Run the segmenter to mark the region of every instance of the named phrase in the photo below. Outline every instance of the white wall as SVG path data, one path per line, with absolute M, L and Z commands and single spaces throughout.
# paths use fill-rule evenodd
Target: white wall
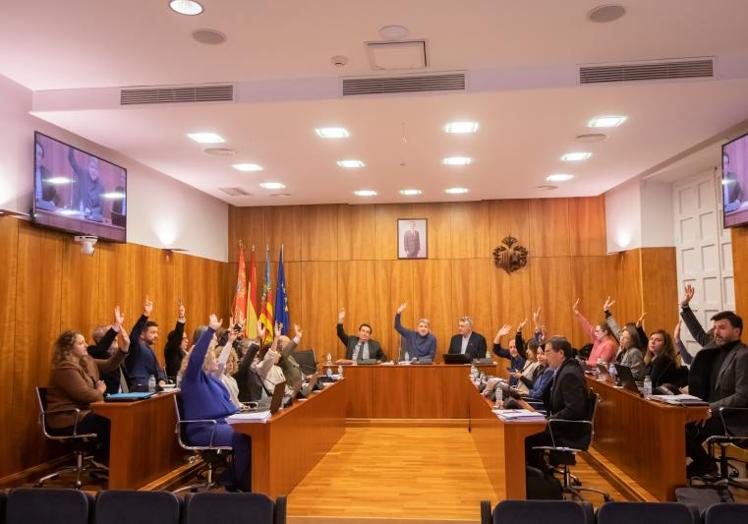
M 0 75 L 0 175 L 0 209 L 28 212 L 31 206 L 33 186 L 33 131 L 38 130 L 124 167 L 128 170 L 128 242 L 159 248 L 168 247 L 186 249 L 190 254 L 221 261 L 227 261 L 228 225 L 228 205 L 223 202 L 107 148 L 100 146 L 34 117 L 28 114 L 32 107 L 32 92 Z

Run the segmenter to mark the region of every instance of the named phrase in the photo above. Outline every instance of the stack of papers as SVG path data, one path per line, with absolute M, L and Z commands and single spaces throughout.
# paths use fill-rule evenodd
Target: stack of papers
M 541 413 L 527 410 L 525 409 L 494 409 L 493 411 L 499 419 L 506 421 L 544 421 L 545 417 Z
M 238 413 L 230 416 L 226 418 L 227 423 L 231 424 L 246 423 L 264 423 L 271 418 L 271 414 L 269 410 L 264 411 L 247 413 Z
M 673 405 L 706 405 L 708 404 L 701 399 L 695 396 L 687 394 L 680 394 L 676 395 L 652 395 L 649 399 Z

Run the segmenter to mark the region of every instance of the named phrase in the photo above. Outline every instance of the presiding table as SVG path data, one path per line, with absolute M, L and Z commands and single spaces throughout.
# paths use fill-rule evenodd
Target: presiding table
M 110 420 L 110 449 L 108 489 L 137 489 L 170 472 L 182 463 L 184 452 L 179 446 L 175 435 L 176 419 L 174 396 L 176 391 L 159 393 L 148 399 L 132 402 L 119 402 L 115 403 L 95 402 L 90 405 L 93 412 Z
M 468 376 L 463 378 L 469 403 L 469 417 L 473 439 L 498 500 L 526 498 L 525 459 L 524 444 L 527 436 L 542 432 L 546 425 L 546 421 L 501 421 L 492 410 L 494 404 L 487 400 L 470 381 Z
M 707 406 L 673 406 L 654 401 L 646 400 L 636 394 L 606 382 L 587 377 L 588 385 L 600 396 L 594 423 L 594 437 L 592 447 L 626 474 L 632 478 L 659 501 L 674 501 L 674 489 L 686 484 L 685 424 L 705 417 Z
M 354 365 L 342 366 L 348 389 L 345 416 L 349 418 L 366 419 L 390 418 L 397 419 L 468 419 L 468 389 L 473 387 L 468 379 L 470 371 L 470 364 L 439 364 L 426 365 Z M 478 366 L 479 370 L 489 375 L 497 375 L 499 366 L 494 364 Z
M 312 394 L 309 399 L 295 402 L 291 407 L 283 409 L 264 422 L 238 423 L 232 424 L 235 430 L 251 437 L 251 492 L 262 493 L 274 499 L 278 496 L 288 494 L 335 444 L 343 434 L 345 422 L 345 406 L 349 382 L 346 378 L 327 386 L 321 391 Z

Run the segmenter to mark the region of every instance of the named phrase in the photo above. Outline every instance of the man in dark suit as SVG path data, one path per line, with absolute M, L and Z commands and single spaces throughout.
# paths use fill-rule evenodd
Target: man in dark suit
M 411 228 L 405 231 L 403 237 L 403 243 L 405 252 L 407 258 L 417 258 L 420 250 L 420 237 L 419 232 L 416 228 L 416 222 L 411 220 Z
M 686 453 L 693 461 L 688 467 L 688 476 L 699 476 L 716 473 L 717 469 L 713 459 L 708 455 L 702 446 L 703 442 L 711 435 L 725 434 L 725 428 L 719 413 L 720 408 L 748 408 L 748 347 L 741 342 L 743 322 L 741 317 L 730 311 L 723 311 L 713 316 L 713 341 L 716 347 L 706 347 L 697 353 L 691 365 L 689 376 L 689 392 L 709 403 L 709 410 L 705 421 L 690 423 L 686 426 Z M 744 434 L 748 430 L 745 412 L 731 412 L 727 409 L 723 413 L 725 422 L 733 434 Z
M 471 360 L 479 358 L 485 358 L 487 349 L 487 345 L 484 336 L 471 330 L 473 326 L 472 319 L 468 316 L 464 316 L 459 320 L 458 329 L 458 333 L 451 338 L 448 354 L 466 354 Z
M 346 359 L 358 362 L 369 360 L 376 360 L 380 362 L 388 360 L 378 341 L 371 339 L 372 327 L 368 324 L 364 323 L 359 326 L 358 336 L 350 336 L 346 334 L 343 326 L 343 322 L 345 317 L 345 309 L 340 309 L 337 326 L 337 336 L 346 347 Z
M 583 371 L 577 360 L 573 358 L 573 350 L 568 340 L 563 337 L 552 337 L 545 345 L 546 359 L 549 367 L 555 370 L 555 376 L 551 385 L 545 392 L 544 401 L 550 420 L 557 419 L 575 421 L 588 420 L 590 398 Z M 588 446 L 591 433 L 589 428 L 582 424 L 570 424 L 565 426 L 560 422 L 554 426 L 555 445 L 582 448 Z M 548 468 L 543 452 L 531 449 L 537 446 L 549 446 L 554 445 L 548 426 L 543 432 L 527 437 L 525 441 L 525 452 L 527 464 L 543 470 Z

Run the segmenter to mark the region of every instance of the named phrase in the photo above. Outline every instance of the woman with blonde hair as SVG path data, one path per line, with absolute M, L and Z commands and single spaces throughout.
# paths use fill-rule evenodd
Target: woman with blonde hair
M 646 367 L 646 373 L 651 379 L 653 389 L 663 385 L 671 385 L 677 388 L 685 387 L 688 382 L 688 377 L 686 369 L 681 367 L 681 358 L 676 352 L 672 338 L 669 333 L 662 329 L 659 329 L 652 332 L 649 338 L 647 353 L 644 358 L 644 363 Z

